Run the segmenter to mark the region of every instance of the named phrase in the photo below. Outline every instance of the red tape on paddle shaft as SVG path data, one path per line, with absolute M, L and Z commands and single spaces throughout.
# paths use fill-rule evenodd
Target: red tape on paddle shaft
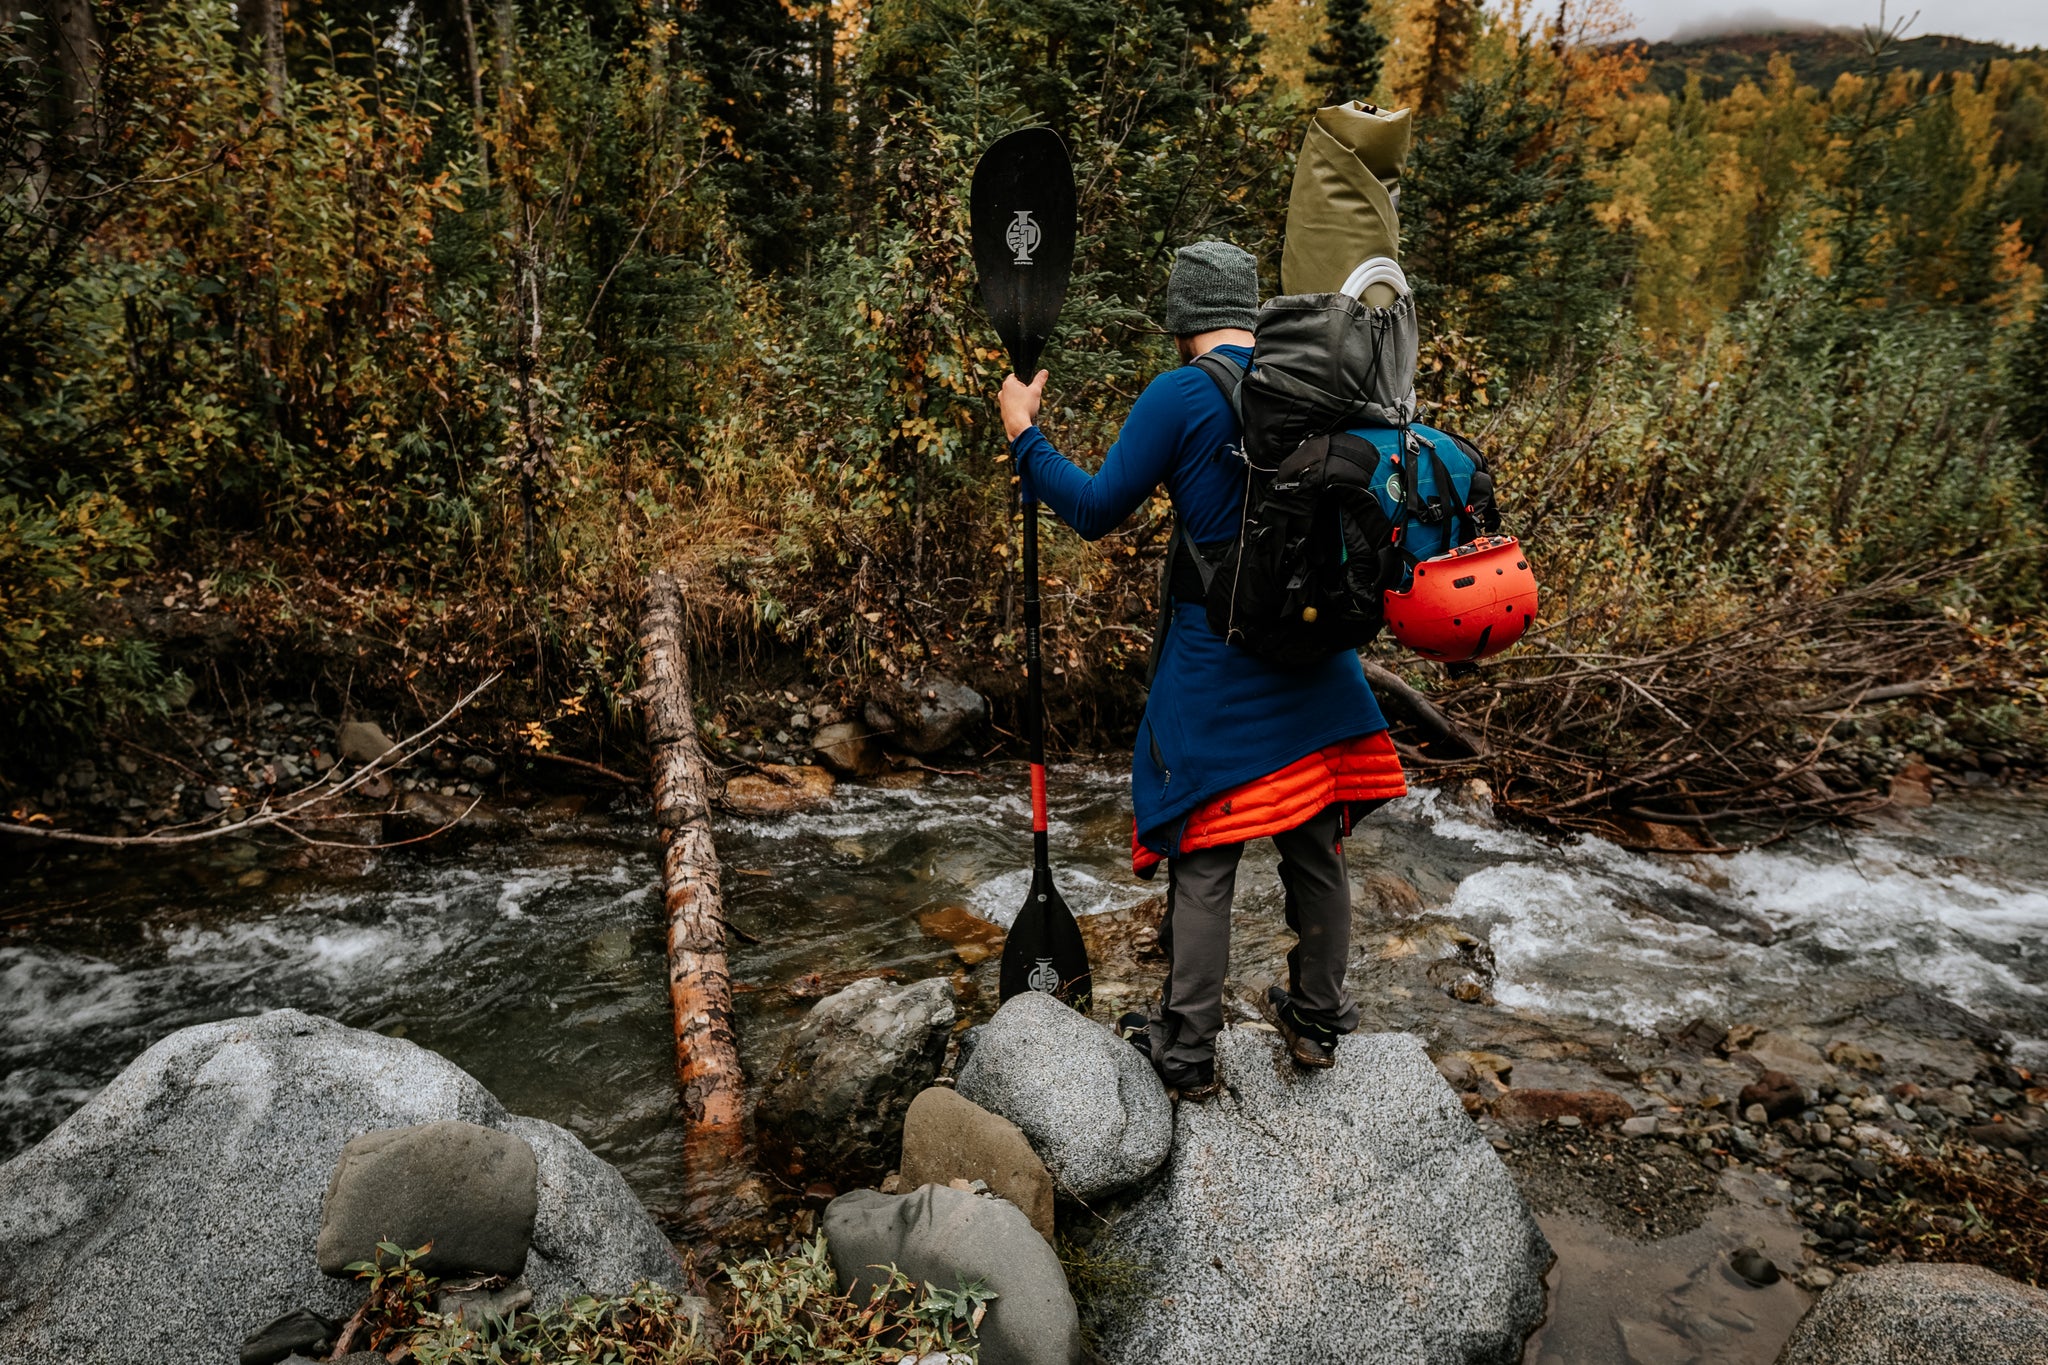
M 1031 767 L 1031 783 L 1034 832 L 1045 832 L 1047 828 L 1047 810 L 1046 773 L 1043 765 L 1034 763 Z

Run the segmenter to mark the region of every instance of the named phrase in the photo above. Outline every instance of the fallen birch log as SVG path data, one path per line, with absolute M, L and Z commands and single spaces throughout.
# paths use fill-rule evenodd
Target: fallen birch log
M 750 1178 L 750 1164 L 740 1159 L 745 1150 L 743 1080 L 734 1031 L 732 984 L 727 965 L 719 863 L 712 836 L 705 761 L 695 726 L 680 595 L 671 574 L 659 571 L 651 574 L 640 636 L 647 682 L 642 690 L 650 748 L 655 823 L 662 846 L 662 888 L 669 924 L 667 945 L 676 1063 L 685 1125 L 685 1157 L 693 1204 L 739 1193 Z

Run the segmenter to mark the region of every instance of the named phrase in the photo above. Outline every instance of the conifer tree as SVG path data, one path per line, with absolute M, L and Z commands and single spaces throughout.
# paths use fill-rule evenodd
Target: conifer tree
M 1372 16 L 1371 0 L 1326 0 L 1326 32 L 1324 38 L 1310 47 L 1309 55 L 1315 64 L 1306 75 L 1311 85 L 1322 87 L 1324 105 L 1337 104 L 1353 99 L 1371 101 L 1379 85 L 1387 40 Z
M 1421 297 L 1450 327 L 1485 337 L 1492 352 L 1519 370 L 1534 366 L 1606 309 L 1618 247 L 1592 213 L 1595 190 L 1561 108 L 1535 95 L 1526 58 L 1499 76 L 1470 79 L 1449 93 L 1442 115 L 1422 125 L 1404 182 L 1404 258 Z
M 727 159 L 719 170 L 732 219 L 746 237 L 754 264 L 761 269 L 787 269 L 800 263 L 810 242 L 810 223 L 826 206 L 819 191 L 829 175 L 829 138 L 820 143 L 821 111 L 814 110 L 820 85 L 810 71 L 813 44 L 830 40 L 830 27 L 797 16 L 778 0 L 730 0 L 691 8 L 683 16 L 684 34 L 705 84 L 705 113 L 728 132 Z
M 1403 11 L 1399 27 L 1392 102 L 1414 108 L 1419 118 L 1442 114 L 1470 64 L 1473 40 L 1481 7 L 1472 0 L 1416 0 Z

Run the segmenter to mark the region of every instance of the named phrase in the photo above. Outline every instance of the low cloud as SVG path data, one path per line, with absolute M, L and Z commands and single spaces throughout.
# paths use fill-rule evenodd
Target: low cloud
M 1674 29 L 1668 41 L 1690 42 L 1741 34 L 1803 33 L 1825 31 L 1829 26 L 1811 20 L 1786 17 L 1761 7 L 1695 19 Z

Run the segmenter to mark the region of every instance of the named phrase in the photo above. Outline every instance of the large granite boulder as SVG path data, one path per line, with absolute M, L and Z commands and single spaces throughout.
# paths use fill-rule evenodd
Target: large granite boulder
M 936 674 L 910 681 L 888 680 L 878 685 L 865 706 L 864 717 L 872 729 L 909 753 L 926 756 L 937 754 L 976 734 L 987 717 L 987 702 L 978 692 L 956 681 Z
M 1042 992 L 1030 991 L 1012 997 L 980 1031 L 956 1081 L 959 1094 L 1021 1128 L 1063 1192 L 1089 1202 L 1140 1182 L 1164 1165 L 1174 1138 L 1173 1107 L 1153 1067 L 1138 1051 L 1103 1027 Z
M 856 1183 L 879 1180 L 896 1163 L 905 1114 L 913 1099 L 938 1076 L 956 1014 L 950 984 L 942 977 L 901 985 L 880 977 L 857 982 L 817 1003 L 802 1022 L 771 1077 L 757 1112 L 757 1130 L 763 1157 L 792 1178 L 822 1177 Z
M 1288 1063 L 1274 1034 L 1229 1028 L 1218 1039 L 1217 1062 L 1227 1091 L 1208 1103 L 1178 1106 L 1172 1157 L 1162 1178 L 1110 1214 L 1093 1253 L 1129 1271 L 1121 1288 L 1103 1293 L 1085 1307 L 1108 1365 L 1193 1365 L 1344 1360 L 1349 1365 L 1513 1365 L 1544 1313 L 1544 1278 L 1553 1254 L 1504 1167 L 1413 1035 L 1355 1035 L 1342 1040 L 1332 1069 L 1300 1072 Z
M 861 1189 L 835 1199 L 826 1209 L 821 1226 L 840 1287 L 863 1302 L 881 1277 L 880 1268 L 894 1266 L 916 1283 L 949 1289 L 977 1281 L 996 1294 L 976 1335 L 980 1365 L 1076 1365 L 1082 1351 L 1078 1315 L 1058 1257 L 1021 1211 L 1009 1202 L 935 1184 L 899 1196 Z
M 69 1365 L 122 1365 L 154 1359 L 229 1360 L 252 1331 L 297 1308 L 344 1319 L 361 1299 L 360 1285 L 323 1276 L 314 1256 L 325 1192 L 345 1143 L 365 1132 L 457 1119 L 514 1135 L 532 1148 L 537 1170 L 537 1213 L 523 1275 L 544 1309 L 578 1293 L 619 1293 L 641 1280 L 682 1288 L 682 1268 L 669 1244 L 616 1171 L 555 1125 L 509 1114 L 479 1083 L 451 1062 L 415 1045 L 290 1009 L 184 1029 L 156 1043 L 37 1146 L 0 1167 L 0 1360 L 63 1360 Z
M 2048 1360 L 2048 1292 L 2007 1279 L 1980 1267 L 1951 1264 L 1915 1263 L 1876 1268 L 1844 1277 L 1828 1289 L 1801 1320 L 1778 1360 L 1778 1365 L 2035 1365 Z

